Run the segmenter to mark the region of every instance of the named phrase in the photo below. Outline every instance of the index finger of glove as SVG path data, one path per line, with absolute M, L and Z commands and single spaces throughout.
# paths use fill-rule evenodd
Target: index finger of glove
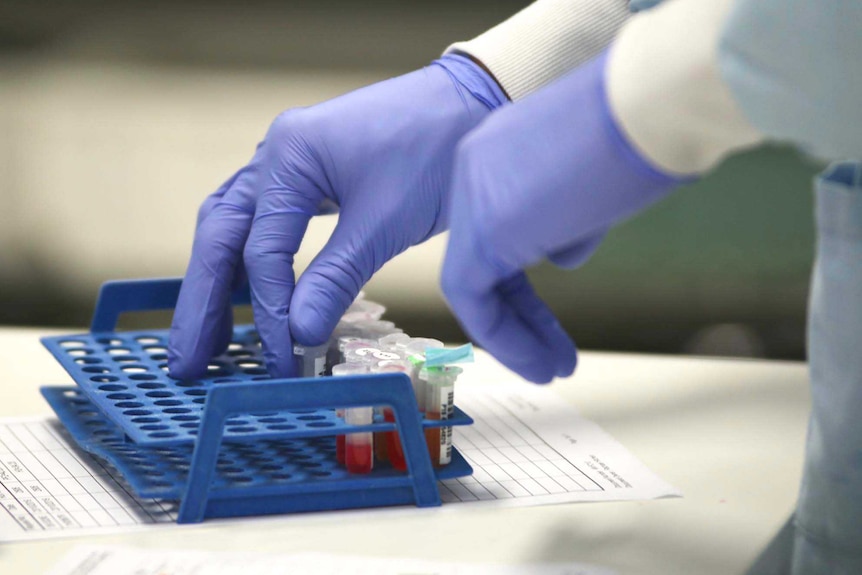
M 294 375 L 293 357 L 293 342 L 289 327 L 289 317 L 290 305 L 295 286 L 294 257 L 299 248 L 310 218 L 316 213 L 319 200 L 286 190 L 271 189 L 264 193 L 258 203 L 251 231 L 245 246 L 243 258 L 250 285 L 255 322 L 263 347 L 263 353 L 269 373 L 276 377 L 289 377 Z
M 210 357 L 222 350 L 216 349 L 224 343 L 225 326 L 230 324 L 230 301 L 243 250 L 251 225 L 254 209 L 254 190 L 257 185 L 257 170 L 252 164 L 239 172 L 230 188 L 200 223 L 196 231 L 189 265 L 180 292 L 172 323 L 168 348 L 170 374 L 174 377 L 186 379 L 204 375 Z

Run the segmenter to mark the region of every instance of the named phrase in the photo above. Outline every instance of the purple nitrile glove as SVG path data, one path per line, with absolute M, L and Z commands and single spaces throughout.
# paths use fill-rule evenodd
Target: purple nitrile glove
M 610 112 L 604 81 L 606 53 L 530 96 L 496 112 L 460 142 L 454 165 L 450 222 L 451 230 L 442 276 L 442 288 L 448 302 L 470 336 L 506 366 L 531 381 L 542 382 L 573 373 L 576 362 L 576 347 L 545 303 L 536 295 L 523 270 L 546 258 L 563 267 L 577 267 L 590 256 L 610 226 L 647 206 L 684 181 L 655 169 L 626 141 Z
M 205 374 L 209 358 L 225 349 L 233 326 L 229 294 L 245 273 L 250 284 L 256 326 L 262 340 L 266 366 L 272 376 L 293 376 L 292 341 L 307 345 L 322 344 L 363 285 L 387 260 L 447 228 L 451 166 L 457 141 L 507 99 L 495 81 L 476 64 L 461 56 L 447 55 L 421 70 L 364 88 L 315 106 L 287 111 L 276 118 L 250 162 L 202 204 L 191 258 L 176 308 L 169 342 L 169 368 L 173 377 L 190 378 Z M 310 218 L 335 204 L 340 210 L 338 225 L 327 244 L 296 283 L 292 264 Z

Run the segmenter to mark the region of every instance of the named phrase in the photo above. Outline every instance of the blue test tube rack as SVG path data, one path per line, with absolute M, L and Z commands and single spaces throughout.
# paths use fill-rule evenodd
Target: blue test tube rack
M 46 337 L 41 341 L 70 374 L 78 386 L 46 386 L 41 391 L 72 438 L 82 448 L 114 466 L 138 497 L 179 500 L 178 523 L 193 523 L 208 518 L 410 504 L 422 507 L 441 505 L 437 480 L 469 475 L 473 470 L 455 448 L 450 465 L 434 469 L 424 439 L 424 428 L 472 424 L 472 419 L 456 407 L 454 418 L 444 421 L 422 420 L 409 378 L 401 372 L 338 377 L 270 379 L 261 361 L 259 341 L 252 326 L 236 327 L 229 350 L 212 360 L 207 377 L 186 382 L 167 375 L 167 330 L 115 331 L 121 313 L 174 308 L 181 284 L 180 278 L 108 282 L 101 289 L 89 334 Z M 368 475 L 352 475 L 335 463 L 335 436 L 362 431 L 398 431 L 407 463 L 407 472 L 379 465 Z M 389 406 L 396 415 L 396 422 L 377 421 L 367 426 L 350 426 L 335 415 L 335 408 Z M 247 289 L 233 294 L 234 306 L 250 303 Z

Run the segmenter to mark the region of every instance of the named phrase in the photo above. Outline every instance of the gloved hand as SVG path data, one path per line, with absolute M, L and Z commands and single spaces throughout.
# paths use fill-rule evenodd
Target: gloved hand
M 589 257 L 611 225 L 649 205 L 683 181 L 650 165 L 627 141 L 610 112 L 604 81 L 606 53 L 539 91 L 495 113 L 461 141 L 454 164 L 450 221 L 451 231 L 442 274 L 442 289 L 451 307 L 473 339 L 513 371 L 536 383 L 571 374 L 576 364 L 576 347 L 545 303 L 536 295 L 523 270 L 547 258 L 563 267 L 576 267 Z
M 469 59 L 449 54 L 424 69 L 355 91 L 312 107 L 287 111 L 276 119 L 248 165 L 244 167 L 202 205 L 191 258 L 176 308 L 169 342 L 169 368 L 173 377 L 190 378 L 205 374 L 209 358 L 225 349 L 233 326 L 229 300 L 232 287 L 241 280 L 243 264 L 250 284 L 255 322 L 262 340 L 266 366 L 272 376 L 293 376 L 292 341 L 308 345 L 322 344 L 363 285 L 387 260 L 447 228 L 451 166 L 457 141 L 507 98 L 494 80 Z M 296 284 L 292 263 L 310 218 L 332 203 L 340 208 L 339 221 L 332 236 Z

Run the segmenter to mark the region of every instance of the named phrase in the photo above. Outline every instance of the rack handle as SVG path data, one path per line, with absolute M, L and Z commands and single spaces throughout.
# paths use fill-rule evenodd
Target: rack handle
M 101 286 L 90 328 L 90 332 L 103 332 L 114 331 L 120 315 L 124 312 L 162 310 L 175 308 L 183 278 L 161 278 L 132 280 L 108 281 Z M 250 305 L 250 293 L 247 285 L 232 294 L 232 305 Z
M 395 412 L 397 429 L 403 446 L 416 504 L 421 507 L 442 505 L 432 464 L 426 446 L 415 398 L 409 378 L 403 373 L 382 373 L 356 376 L 267 380 L 256 382 L 228 383 L 209 389 L 204 415 L 192 457 L 187 483 L 178 514 L 178 523 L 200 522 L 205 518 L 208 498 L 215 471 L 226 419 L 235 415 L 274 410 L 342 408 L 361 407 L 372 405 L 390 405 Z

